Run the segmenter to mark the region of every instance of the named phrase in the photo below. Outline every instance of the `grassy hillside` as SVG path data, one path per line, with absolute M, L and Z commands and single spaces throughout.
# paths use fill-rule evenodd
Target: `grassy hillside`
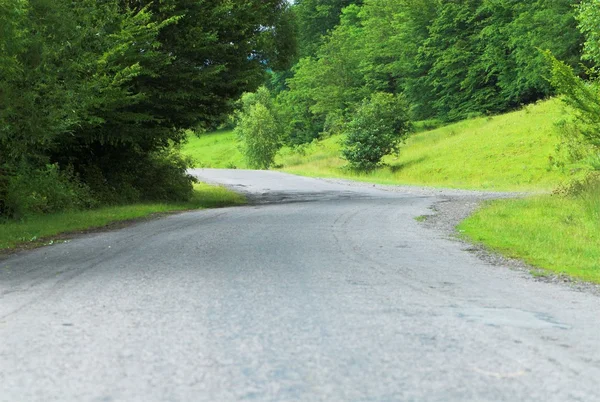
M 246 164 L 242 155 L 238 149 L 235 140 L 235 134 L 231 131 L 220 131 L 216 132 L 197 135 L 189 131 L 188 142 L 182 149 L 183 154 L 190 157 L 194 160 L 196 167 L 213 168 L 246 168 Z
M 385 160 L 387 166 L 367 174 L 354 173 L 345 168 L 346 162 L 339 157 L 341 136 L 334 136 L 308 146 L 301 150 L 282 149 L 276 162 L 287 172 L 310 176 L 346 178 L 388 184 L 409 184 L 459 188 L 495 190 L 549 190 L 568 178 L 569 173 L 551 168 L 549 158 L 553 155 L 558 140 L 554 124 L 563 114 L 560 101 L 552 100 L 526 107 L 520 111 L 499 116 L 471 119 L 437 129 L 412 135 L 403 146 L 399 156 L 388 156 Z M 193 157 L 199 166 L 219 168 L 231 167 L 244 168 L 245 163 L 235 144 L 235 137 L 231 131 L 190 137 L 190 142 L 184 148 L 184 153 Z
M 398 157 L 390 156 L 384 160 L 389 166 L 368 174 L 356 174 L 342 169 L 346 162 L 339 158 L 339 138 L 334 137 L 309 147 L 306 157 L 285 153 L 281 160 L 286 171 L 307 175 L 343 177 L 391 184 L 396 183 L 490 190 L 542 190 L 551 189 L 566 178 L 566 173 L 550 168 L 549 158 L 554 152 L 558 139 L 555 134 L 554 122 L 561 116 L 562 108 L 558 101 L 553 100 L 527 107 L 520 111 L 493 117 L 468 120 L 433 130 L 412 135 L 403 147 Z

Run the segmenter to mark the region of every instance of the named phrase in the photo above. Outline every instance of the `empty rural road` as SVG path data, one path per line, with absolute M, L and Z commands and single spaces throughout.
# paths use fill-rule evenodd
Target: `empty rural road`
M 475 401 L 600 401 L 600 297 L 531 279 L 525 273 L 485 263 L 445 234 L 416 222 L 414 217 L 431 213 L 430 206 L 444 198 L 444 192 L 385 191 L 367 186 L 355 186 L 270 172 L 195 170 L 204 181 L 219 182 L 248 193 L 255 205 L 179 214 L 112 232 L 88 235 L 67 243 L 20 254 L 0 261 L 0 401 Z

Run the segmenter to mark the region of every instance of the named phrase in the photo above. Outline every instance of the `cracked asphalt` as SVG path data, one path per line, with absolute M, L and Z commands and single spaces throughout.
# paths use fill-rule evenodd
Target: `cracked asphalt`
M 299 177 L 282 173 L 229 170 L 197 170 L 192 172 L 204 181 L 220 183 L 248 194 L 250 206 L 184 213 L 138 224 L 118 231 L 86 235 L 66 243 L 15 255 L 0 261 L 0 401 L 545 401 L 600 401 L 600 299 L 592 293 L 557 284 L 533 281 L 525 271 L 490 263 L 467 251 L 469 246 L 448 237 L 447 231 L 417 222 L 414 217 L 433 214 L 431 208 L 450 198 L 457 204 L 507 195 L 412 188 L 392 189 Z

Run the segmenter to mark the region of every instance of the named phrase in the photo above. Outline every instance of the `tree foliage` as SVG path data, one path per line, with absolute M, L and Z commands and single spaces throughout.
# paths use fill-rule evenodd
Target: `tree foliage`
M 551 95 L 554 91 L 547 81 L 549 67 L 541 50 L 551 50 L 562 60 L 575 67 L 579 60 L 579 50 L 582 38 L 577 29 L 572 0 L 542 0 L 527 2 L 508 0 L 470 0 L 461 2 L 453 1 L 445 2 L 437 7 L 437 14 L 429 29 L 430 33 L 420 51 L 421 58 L 427 61 L 431 66 L 424 79 L 437 96 L 431 104 L 436 116 L 451 120 L 455 120 L 475 114 L 498 113 Z
M 237 124 L 235 131 L 240 145 L 241 151 L 250 167 L 257 169 L 268 169 L 273 165 L 275 156 L 277 152 L 282 146 L 282 134 L 283 130 L 271 97 L 269 90 L 262 86 L 256 93 L 245 93 L 241 100 L 241 109 L 237 115 Z
M 352 120 L 348 125 L 346 129 L 347 134 L 344 140 L 342 154 L 352 167 L 361 170 L 371 170 L 380 164 L 383 157 L 389 154 L 398 152 L 400 145 L 410 130 L 410 126 L 406 103 L 402 97 L 379 92 L 373 94 L 370 99 L 363 101 Z
M 287 81 L 290 90 L 280 95 L 280 102 L 287 113 L 290 133 L 289 138 L 290 143 L 297 144 L 308 142 L 318 137 L 323 130 L 331 132 L 341 125 L 354 108 L 369 92 L 365 85 L 364 77 L 360 69 L 363 57 L 356 47 L 362 40 L 362 29 L 359 23 L 358 14 L 361 9 L 355 5 L 345 8 L 341 17 L 341 25 L 331 32 L 326 41 L 319 49 L 318 57 L 308 57 L 301 59 L 294 69 L 294 76 Z
M 294 59 L 293 21 L 287 2 L 280 0 L 252 0 L 243 2 L 194 0 L 165 0 L 157 1 L 133 0 L 5 0 L 0 3 L 0 191 L 0 201 L 9 198 L 11 178 L 23 173 L 19 169 L 43 172 L 49 164 L 78 178 L 102 201 L 118 202 L 142 199 L 162 199 L 185 198 L 191 193 L 191 183 L 185 172 L 187 163 L 170 149 L 185 140 L 184 129 L 195 127 L 213 128 L 233 110 L 233 104 L 243 92 L 254 90 L 263 82 L 267 68 L 286 69 Z M 0 213 L 10 214 L 6 203 L 0 202 Z
M 365 0 L 361 1 L 337 0 L 299 0 L 293 7 L 299 31 L 300 60 L 289 72 L 273 76 L 272 86 L 277 94 L 276 107 L 281 124 L 280 133 L 287 144 L 293 146 L 310 142 L 324 135 L 351 132 L 344 155 L 350 160 L 365 160 L 364 168 L 375 166 L 382 157 L 375 150 L 388 151 L 392 149 L 375 144 L 373 149 L 349 145 L 361 143 L 360 131 L 370 139 L 376 137 L 365 126 L 358 130 L 355 117 L 358 113 L 365 122 L 371 103 L 383 102 L 384 93 L 404 99 L 407 105 L 400 117 L 418 120 L 429 119 L 453 121 L 474 116 L 504 112 L 554 94 L 554 88 L 548 81 L 550 66 L 543 53 L 549 50 L 578 74 L 583 37 L 577 28 L 576 11 L 573 0 L 535 0 L 526 2 L 514 0 Z M 587 35 L 594 35 L 594 26 L 590 22 Z M 593 52 L 593 46 L 587 43 L 588 53 Z
M 583 59 L 591 63 L 591 67 L 588 72 L 593 79 L 587 81 L 579 77 L 572 67 L 549 52 L 545 54 L 552 64 L 552 83 L 564 97 L 564 101 L 572 109 L 575 119 L 571 125 L 566 124 L 563 133 L 563 142 L 567 149 L 571 159 L 587 161 L 595 170 L 600 170 L 600 81 L 598 74 L 600 63 L 600 36 L 597 29 L 600 18 L 600 6 L 597 1 L 586 0 L 578 8 L 579 27 L 585 36 Z
M 300 57 L 315 56 L 318 49 L 323 42 L 325 37 L 329 31 L 336 27 L 339 23 L 342 9 L 352 4 L 361 4 L 362 0 L 296 0 L 294 10 L 297 20 L 299 53 Z
M 364 0 L 339 11 L 338 25 L 319 35 L 321 41 L 311 41 L 317 47 L 309 53 L 312 58 L 301 60 L 294 69 L 294 76 L 287 80 L 290 92 L 286 97 L 304 100 L 304 109 L 309 109 L 311 124 L 307 124 L 305 115 L 302 126 L 322 130 L 329 115 L 343 115 L 365 96 L 374 92 L 403 93 L 409 103 L 412 117 L 416 119 L 439 118 L 452 121 L 475 115 L 502 112 L 551 95 L 554 90 L 547 80 L 550 70 L 541 50 L 549 50 L 573 68 L 578 69 L 582 36 L 578 30 L 572 0 L 537 0 L 525 2 L 513 0 L 468 0 L 464 1 L 414 0 Z M 321 14 L 313 7 L 297 7 L 299 13 L 312 12 L 312 18 L 302 17 L 304 22 L 317 21 Z M 326 25 L 321 24 L 310 27 L 315 30 Z M 347 99 L 341 106 L 338 99 Z M 327 7 L 322 9 L 331 11 L 336 8 Z M 347 96 L 349 91 L 357 96 Z M 305 138 L 315 138 L 314 133 Z

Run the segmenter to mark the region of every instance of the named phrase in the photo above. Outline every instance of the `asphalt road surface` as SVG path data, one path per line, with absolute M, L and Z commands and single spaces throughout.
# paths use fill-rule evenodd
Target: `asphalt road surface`
M 112 232 L 88 235 L 67 243 L 16 255 L 0 261 L 0 401 L 545 401 L 600 401 L 600 297 L 560 285 L 536 282 L 522 272 L 485 263 L 445 234 L 422 225 L 413 218 L 431 213 L 430 206 L 444 198 L 444 193 L 426 195 L 347 185 L 271 172 L 197 170 L 203 180 L 222 183 L 248 193 L 255 205 L 175 215 Z

